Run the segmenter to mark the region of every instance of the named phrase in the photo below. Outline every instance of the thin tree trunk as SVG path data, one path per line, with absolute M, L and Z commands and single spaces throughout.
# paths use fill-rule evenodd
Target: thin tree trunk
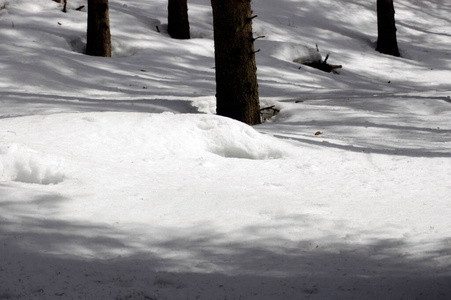
M 109 15 L 108 0 L 88 0 L 87 45 L 86 53 L 89 55 L 98 56 L 111 57 L 111 41 L 109 21 Z
M 235 119 L 246 123 L 252 125 L 260 123 L 259 100 L 253 35 L 252 28 L 252 13 L 250 0 L 211 0 L 213 11 L 214 29 L 216 84 L 217 114 Z
M 187 0 L 168 0 L 168 31 L 169 35 L 173 38 L 180 39 L 190 39 L 190 28 L 189 24 L 188 13 Z
M 393 2 L 393 0 L 377 0 L 377 11 L 378 33 L 378 37 L 377 46 L 376 50 L 382 53 L 391 55 L 396 56 L 400 56 L 400 55 L 397 43 L 396 32 L 397 30 L 395 24 L 395 12 Z

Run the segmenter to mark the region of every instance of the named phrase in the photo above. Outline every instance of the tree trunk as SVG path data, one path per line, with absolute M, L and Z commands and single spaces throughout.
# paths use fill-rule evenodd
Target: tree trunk
M 215 52 L 217 114 L 235 119 L 251 125 L 260 124 L 260 111 L 254 46 L 253 41 L 251 0 L 211 0 L 213 11 Z
M 169 35 L 173 38 L 180 39 L 190 39 L 190 28 L 189 24 L 188 13 L 187 0 L 168 0 L 168 31 Z
M 377 0 L 377 11 L 378 33 L 378 37 L 377 46 L 376 50 L 382 53 L 391 55 L 396 56 L 400 56 L 399 50 L 398 48 L 396 35 L 395 16 L 395 12 L 393 2 L 393 0 Z
M 109 21 L 109 15 L 108 0 L 88 0 L 88 10 L 87 43 L 87 47 L 86 52 L 88 55 L 109 57 L 111 56 L 111 41 Z

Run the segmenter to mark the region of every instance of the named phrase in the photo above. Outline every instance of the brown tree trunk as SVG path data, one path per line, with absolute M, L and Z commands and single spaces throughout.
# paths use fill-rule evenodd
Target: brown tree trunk
M 108 0 L 88 0 L 87 45 L 86 53 L 89 55 L 98 56 L 111 57 L 111 41 L 109 21 L 109 15 Z
M 180 39 L 190 39 L 190 28 L 189 24 L 188 13 L 187 0 L 168 0 L 168 31 L 169 35 L 173 38 Z
M 254 42 L 252 30 L 252 19 L 251 0 L 211 0 L 213 11 L 215 52 L 217 114 L 235 119 L 246 123 L 250 125 L 259 124 L 260 122 L 259 100 L 254 47 Z
M 377 0 L 377 11 L 378 33 L 378 37 L 377 46 L 376 50 L 382 53 L 391 55 L 396 56 L 400 56 L 399 50 L 398 48 L 396 35 L 395 16 L 395 12 L 393 2 L 393 0 Z

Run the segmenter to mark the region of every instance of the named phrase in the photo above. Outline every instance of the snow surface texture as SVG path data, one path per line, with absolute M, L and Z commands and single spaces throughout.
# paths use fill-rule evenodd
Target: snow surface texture
M 76 11 L 86 0 L 68 1 L 68 14 L 61 13 L 61 6 L 50 0 L 0 0 L 0 259 L 0 299 L 451 299 L 451 40 L 450 5 L 448 0 L 395 0 L 400 59 L 375 52 L 376 32 L 375 2 L 363 0 L 329 0 L 253 1 L 255 36 L 266 36 L 256 42 L 259 85 L 262 106 L 274 105 L 281 113 L 255 128 L 215 115 L 214 52 L 210 0 L 188 0 L 193 40 L 171 40 L 166 33 L 167 4 L 158 0 L 110 1 L 110 15 L 113 44 L 113 58 L 85 57 L 86 10 Z M 342 64 L 340 75 L 328 74 L 295 62 L 324 58 L 328 52 L 330 64 Z

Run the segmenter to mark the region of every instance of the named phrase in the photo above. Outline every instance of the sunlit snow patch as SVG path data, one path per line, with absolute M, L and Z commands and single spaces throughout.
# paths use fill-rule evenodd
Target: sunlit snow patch
M 50 184 L 56 184 L 63 181 L 64 177 L 62 170 L 62 161 L 56 158 L 47 156 L 31 149 L 15 144 L 9 145 L 0 145 L 0 181 L 15 181 L 19 182 L 41 184 L 45 185 Z
M 94 122 L 86 122 L 82 124 L 76 120 L 65 122 L 74 122 L 73 127 L 82 132 L 91 133 L 104 132 L 102 136 L 95 135 L 92 140 L 85 140 L 84 145 L 96 145 L 92 153 L 102 153 L 102 157 L 119 157 L 115 160 L 120 160 L 121 155 L 126 156 L 132 155 L 133 159 L 137 158 L 137 150 L 146 160 L 167 157 L 173 159 L 204 156 L 212 153 L 227 158 L 235 158 L 254 159 L 258 160 L 280 158 L 285 155 L 287 145 L 279 140 L 270 136 L 259 133 L 252 127 L 229 118 L 204 114 L 175 114 L 171 113 L 155 114 L 141 114 L 129 113 L 125 114 L 111 113 L 104 113 L 100 114 L 85 114 L 83 119 L 98 120 Z M 123 148 L 125 144 L 129 150 Z

